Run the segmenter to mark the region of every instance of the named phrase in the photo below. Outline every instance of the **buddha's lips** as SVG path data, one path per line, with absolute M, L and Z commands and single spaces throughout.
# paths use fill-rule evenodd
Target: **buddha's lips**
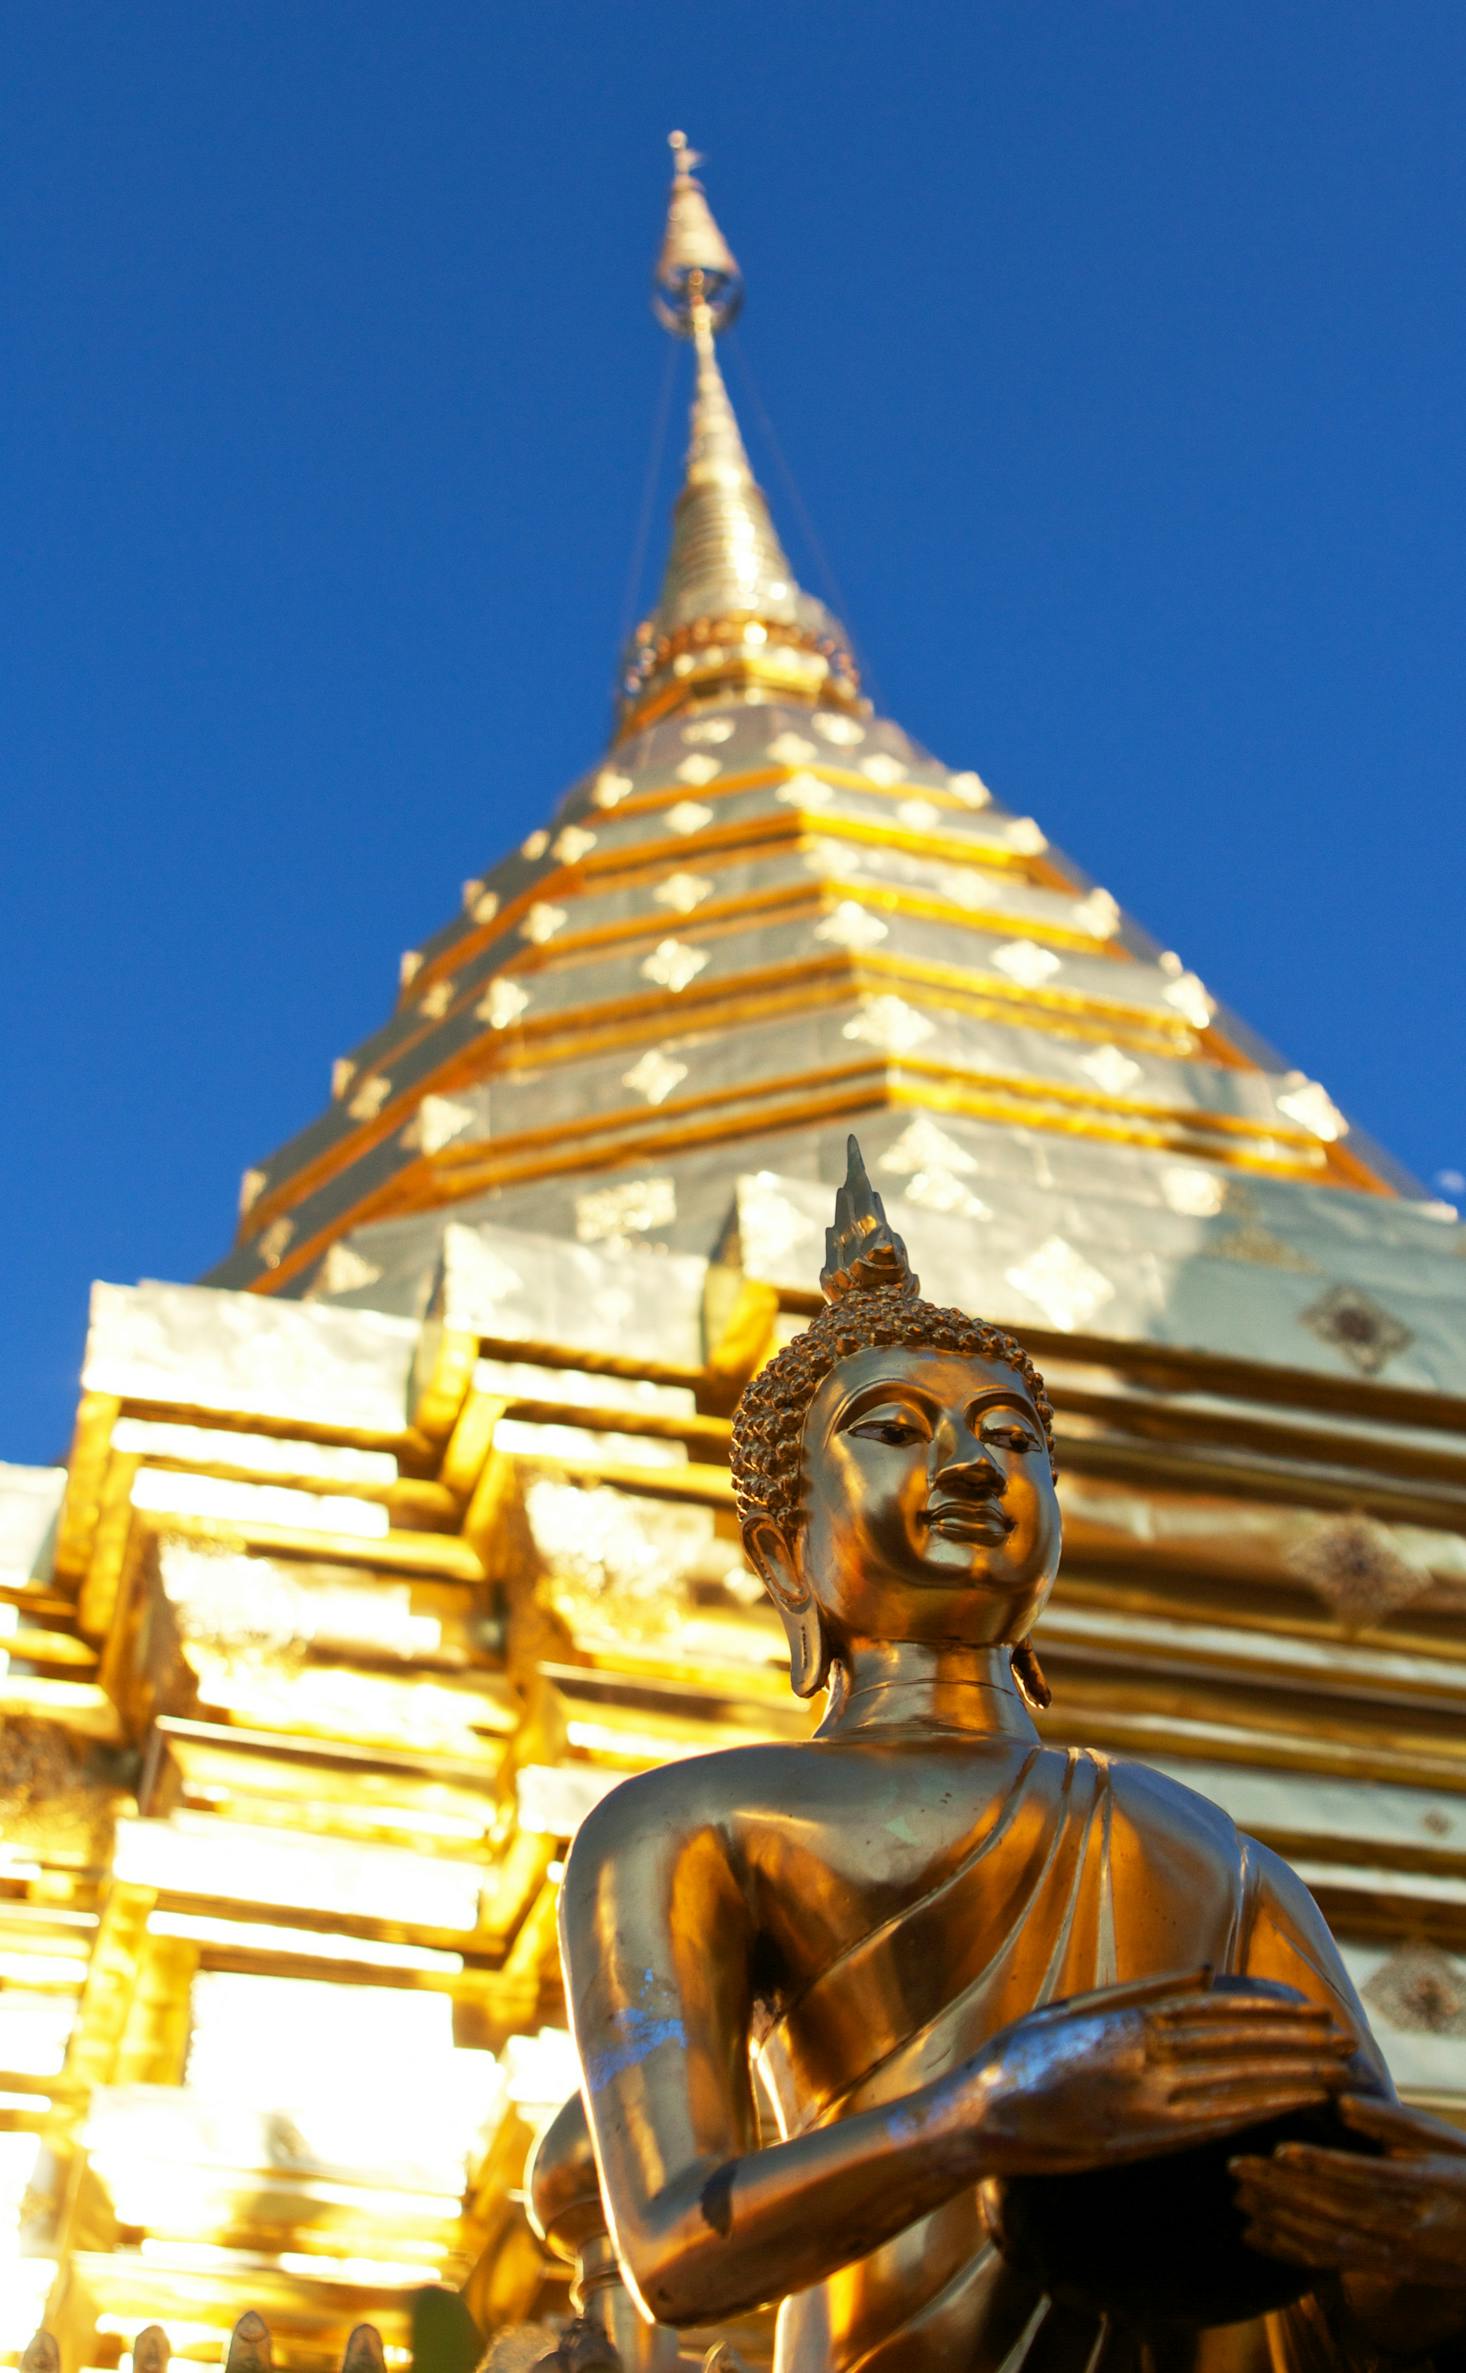
M 923 1520 L 931 1529 L 976 1530 L 997 1528 L 1006 1534 L 1014 1529 L 1015 1519 L 1007 1513 L 995 1499 L 980 1501 L 940 1502 L 925 1511 Z

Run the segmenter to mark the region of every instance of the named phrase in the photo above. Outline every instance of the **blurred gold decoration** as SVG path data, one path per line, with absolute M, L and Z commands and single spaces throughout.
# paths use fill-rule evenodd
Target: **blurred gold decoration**
M 1432 1578 L 1429 1569 L 1403 1555 L 1388 1527 L 1359 1510 L 1315 1519 L 1290 1555 L 1289 1564 L 1335 1611 L 1342 1623 L 1352 1627 L 1379 1624 L 1429 1591 Z
M 1373 1377 L 1412 1342 L 1411 1330 L 1365 1290 L 1347 1284 L 1335 1287 L 1303 1313 L 1303 1321 L 1322 1340 L 1336 1347 L 1350 1365 L 1364 1376 Z
M 268 2322 L 254 2310 L 247 2310 L 235 2321 L 224 2357 L 225 2373 L 274 2373 L 273 2340 Z M 387 2361 L 379 2332 L 370 2324 L 360 2324 L 351 2331 L 339 2359 L 339 2373 L 386 2373 Z M 139 2330 L 131 2346 L 132 2373 L 167 2373 L 174 2354 L 167 2331 L 155 2323 Z M 61 2354 L 54 2336 L 44 2329 L 36 2333 L 18 2359 L 19 2373 L 61 2373 Z M 431 2373 L 424 2365 L 415 2373 Z
M 248 2311 L 236 2321 L 225 2359 L 225 2373 L 273 2373 L 274 2362 L 273 2345 L 269 2329 L 262 2317 L 254 2311 Z
M 1209 1246 L 1212 1256 L 1245 1262 L 1298 1274 L 1316 1274 L 1316 1265 L 1310 1258 L 1258 1223 L 1246 1221 L 1218 1235 Z
M 491 2341 L 482 2362 L 480 2373 L 534 2373 L 534 2369 L 548 2363 L 553 2364 L 558 2342 L 557 2332 L 548 2323 L 520 2324 L 496 2335 Z
M 1466 1964 L 1434 1946 L 1415 1944 L 1402 1947 L 1391 1955 L 1362 1989 L 1364 2001 L 1394 2027 L 1409 2032 L 1466 2038 Z

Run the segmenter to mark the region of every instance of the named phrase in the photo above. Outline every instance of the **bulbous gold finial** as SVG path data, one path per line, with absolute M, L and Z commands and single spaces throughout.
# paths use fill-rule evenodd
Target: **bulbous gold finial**
M 702 161 L 680 130 L 668 135 L 674 163 L 665 233 L 653 277 L 653 307 L 661 323 L 676 334 L 691 337 L 702 323 L 715 333 L 733 320 L 742 304 L 743 284 L 740 269 L 720 230 L 692 168 Z

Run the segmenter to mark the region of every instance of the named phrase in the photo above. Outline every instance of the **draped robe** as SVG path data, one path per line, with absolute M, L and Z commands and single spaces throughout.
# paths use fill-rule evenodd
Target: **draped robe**
M 1201 1966 L 1281 1980 L 1331 2010 L 1374 2062 L 1368 2029 L 1325 1923 L 1304 1886 L 1279 1858 L 1238 1831 L 1218 1807 L 1140 1765 L 1113 1764 L 1089 1751 L 1033 1751 L 1015 1787 L 981 1808 L 960 1848 L 912 1901 L 850 1942 L 771 2023 L 758 2062 L 788 2134 L 898 2100 L 977 2053 L 994 2033 L 1031 2010 L 1093 1988 Z M 974 2192 L 963 2192 L 827 2282 L 784 2302 L 777 2373 L 1090 2373 L 1117 2373 L 1141 2354 L 1122 2328 L 1051 2301 L 1005 2264 L 987 2238 Z M 1167 2364 L 1231 2368 L 1265 2361 L 1262 2328 L 1237 2326 L 1167 2346 Z M 1271 2319 L 1274 2354 L 1291 2361 L 1303 2336 L 1295 2313 Z M 895 2035 L 895 2048 L 873 2049 L 872 2039 Z
M 1331 2010 L 1377 2070 L 1367 2026 L 1321 1914 L 1294 1873 L 1208 1801 L 1147 1767 L 1011 1741 L 987 1748 L 931 1735 L 899 1745 L 871 1738 L 728 1750 L 625 1782 L 591 1815 L 571 1853 L 561 1920 L 570 1999 L 614 2233 L 618 2166 L 652 2189 L 687 2156 L 730 2155 L 736 2110 L 708 2108 L 748 2043 L 786 2136 L 900 2101 L 978 2054 L 998 2031 L 1038 2007 L 1103 1987 L 1202 1968 L 1277 1979 Z M 782 2302 L 775 2373 L 1119 2373 L 1161 2361 L 1122 2327 L 1049 2300 L 996 2255 L 973 2186 L 913 2221 L 879 2248 Z M 1254 2373 L 1272 2348 L 1275 2366 L 1339 2360 L 1307 2309 L 1166 2344 L 1164 2373 Z M 763 1960 L 776 1975 L 739 2008 L 736 1972 Z

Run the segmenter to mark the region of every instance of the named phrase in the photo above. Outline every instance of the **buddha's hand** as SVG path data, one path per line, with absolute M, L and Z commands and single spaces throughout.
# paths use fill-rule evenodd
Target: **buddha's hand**
M 1343 2087 L 1352 2042 L 1328 2013 L 1280 1984 L 1243 1993 L 1210 1992 L 1207 1972 L 1093 1992 L 1030 2014 L 1001 2032 L 957 2080 L 970 2087 L 971 2134 L 991 2174 L 1068 2173 L 1180 2150 L 1323 2101 Z
M 1439 2328 L 1423 2346 L 1466 2327 L 1466 2136 L 1429 2115 L 1376 2099 L 1346 2094 L 1338 2104 L 1343 2123 L 1383 2151 L 1380 2157 L 1298 2143 L 1286 2143 L 1268 2157 L 1241 2156 L 1232 2162 L 1240 2202 L 1248 2218 L 1247 2237 L 1259 2250 L 1313 2269 L 1376 2279 L 1395 2295 L 1412 2286 L 1436 2298 L 1410 2302 L 1411 2337 L 1420 2312 L 1433 2304 Z

